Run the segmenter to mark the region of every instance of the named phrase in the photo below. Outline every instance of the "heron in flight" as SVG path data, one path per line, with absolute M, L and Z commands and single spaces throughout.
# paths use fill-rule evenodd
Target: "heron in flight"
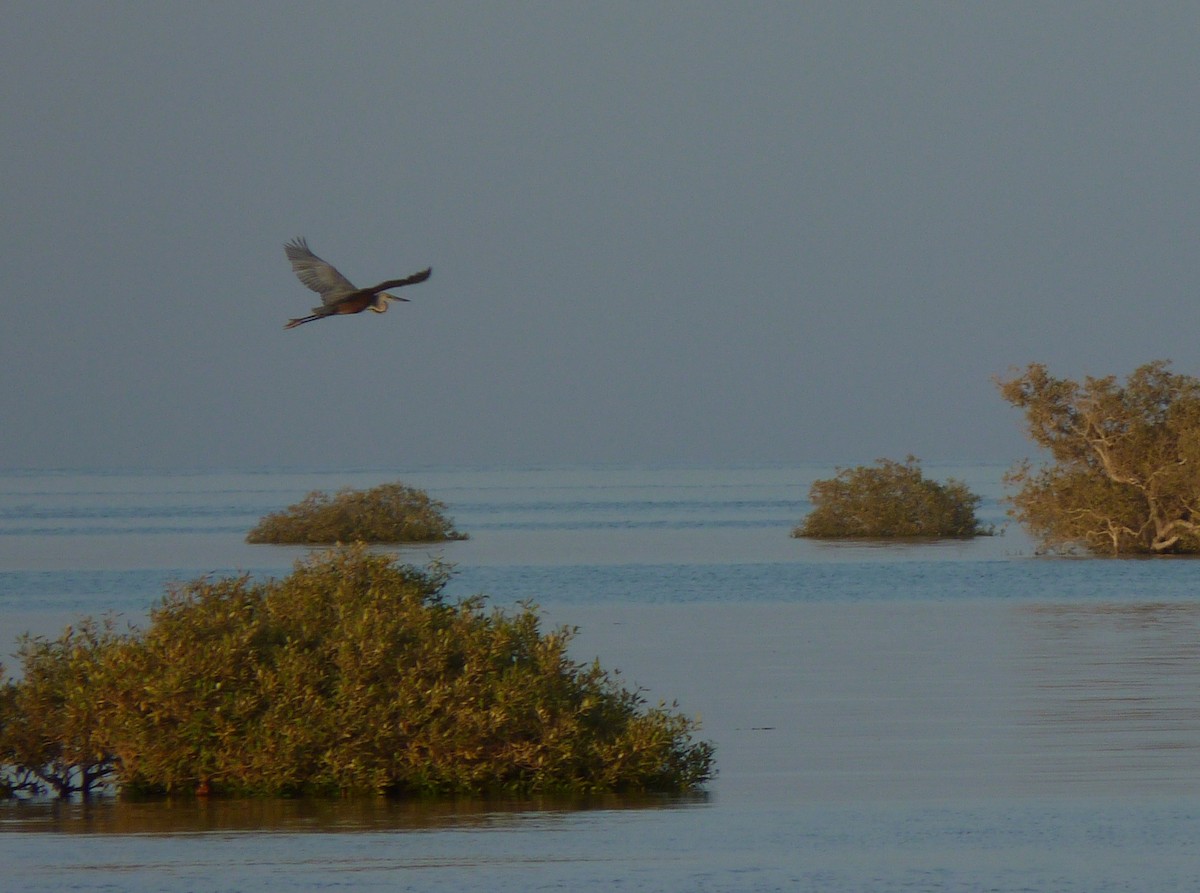
M 431 276 L 431 267 L 404 278 L 385 281 L 371 288 L 359 289 L 346 279 L 337 269 L 311 252 L 305 239 L 301 237 L 293 240 L 285 245 L 285 251 L 295 273 L 303 285 L 320 295 L 323 303 L 308 316 L 290 319 L 284 328 L 290 328 L 332 315 L 355 314 L 368 309 L 383 314 L 388 308 L 388 301 L 408 301 L 409 299 L 389 294 L 385 290 L 423 282 Z

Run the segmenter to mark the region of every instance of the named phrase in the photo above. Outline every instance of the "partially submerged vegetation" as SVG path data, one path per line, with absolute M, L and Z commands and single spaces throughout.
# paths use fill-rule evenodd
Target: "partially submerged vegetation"
M 838 470 L 835 478 L 815 481 L 811 486 L 809 497 L 814 509 L 792 533 L 794 537 L 825 538 L 936 538 L 969 537 L 990 534 L 993 530 L 979 526 L 974 513 L 981 500 L 961 482 L 953 479 L 940 483 L 925 478 L 915 457 L 909 455 L 904 463 L 883 459 L 877 460 L 876 467 L 866 466 Z
M 426 542 L 465 539 L 466 535 L 456 530 L 445 512 L 446 506 L 423 491 L 395 482 L 364 490 L 344 489 L 331 496 L 321 491 L 311 492 L 300 502 L 282 511 L 265 516 L 247 536 L 249 543 L 288 544 L 332 544 L 342 542 L 395 543 Z
M 0 687 L 0 795 L 35 794 L 49 790 L 63 798 L 79 791 L 85 794 L 109 782 L 114 768 L 112 756 L 103 739 L 100 717 L 104 695 L 102 659 L 116 640 L 111 628 L 86 621 L 77 627 L 68 627 L 57 640 L 23 637 L 19 654 L 24 672 L 20 682 L 5 681 Z
M 1023 411 L 1033 441 L 1048 452 L 1050 461 L 1036 468 L 1028 461 L 1018 465 L 1005 480 L 1017 489 L 1009 498 L 1013 514 L 1048 551 L 1069 552 L 1079 548 L 1095 554 L 1120 555 L 1200 554 L 1200 379 L 1172 372 L 1165 360 L 1139 366 L 1122 385 L 1114 376 L 1076 380 L 1054 378 L 1042 364 L 1030 364 L 1020 375 L 998 383 L 1004 400 Z
M 713 746 L 691 740 L 698 726 L 666 704 L 648 708 L 640 694 L 623 688 L 598 663 L 576 664 L 567 654 L 571 628 L 542 632 L 535 608 L 485 612 L 479 597 L 452 603 L 442 597 L 447 575 L 436 567 L 422 571 L 356 545 L 308 557 L 284 580 L 200 579 L 171 591 L 152 613 L 147 630 L 122 633 L 88 622 L 53 641 L 26 637 L 20 650 L 23 676 L 0 687 L 0 789 L 84 794 L 106 783 L 130 792 L 271 795 L 366 793 L 396 795 L 641 791 L 676 792 L 697 788 L 712 775 Z

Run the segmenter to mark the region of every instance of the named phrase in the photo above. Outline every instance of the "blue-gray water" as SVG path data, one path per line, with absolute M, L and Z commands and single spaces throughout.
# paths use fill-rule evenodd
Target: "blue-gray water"
M 575 654 L 621 670 L 626 681 L 701 717 L 705 736 L 716 743 L 719 774 L 702 796 L 677 799 L 435 804 L 325 803 L 25 804 L 0 806 L 0 890 L 536 890 L 1200 890 L 1200 614 L 1195 561 L 1042 560 L 1016 528 L 993 538 L 925 545 L 830 545 L 790 539 L 812 479 L 833 473 L 829 466 L 747 468 L 425 469 L 341 472 L 335 470 L 206 473 L 0 473 L 0 642 L 8 647 L 22 630 L 51 635 L 80 615 L 116 612 L 137 622 L 169 583 L 211 573 L 284 574 L 304 550 L 245 545 L 243 534 L 258 518 L 318 488 L 363 487 L 395 478 L 431 491 L 472 539 L 439 547 L 400 550 L 411 561 L 445 560 L 455 564 L 454 594 L 486 593 L 498 605 L 534 598 L 551 622 L 578 626 Z M 1003 524 L 999 466 L 925 467 L 930 474 L 963 478 L 984 497 L 983 520 Z

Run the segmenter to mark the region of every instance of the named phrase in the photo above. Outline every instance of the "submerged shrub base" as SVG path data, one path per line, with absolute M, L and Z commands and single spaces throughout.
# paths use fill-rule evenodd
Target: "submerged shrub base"
M 513 614 L 485 610 L 478 597 L 451 604 L 443 600 L 444 573 L 401 565 L 358 544 L 309 557 L 281 581 L 254 582 L 248 578 L 195 581 L 165 596 L 145 631 L 97 639 L 88 653 L 92 748 L 106 753 L 117 786 L 132 792 L 270 795 L 369 793 L 394 796 L 689 791 L 712 776 L 713 745 L 691 740 L 697 724 L 666 705 L 648 708 L 638 692 L 622 689 L 598 663 L 576 664 L 567 654 L 571 628 L 542 632 L 532 605 Z M 57 650 L 45 660 L 70 662 L 71 655 Z M 17 715 L 8 725 L 16 729 L 27 719 Z

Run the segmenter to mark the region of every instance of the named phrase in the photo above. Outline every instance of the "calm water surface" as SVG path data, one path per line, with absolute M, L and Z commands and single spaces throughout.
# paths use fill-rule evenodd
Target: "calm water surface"
M 694 797 L 500 803 L 29 803 L 0 805 L 0 889 L 25 890 L 610 890 L 1200 890 L 1200 564 L 1187 561 L 1041 560 L 1018 530 L 975 541 L 915 545 L 828 545 L 790 539 L 787 532 L 805 514 L 808 483 L 833 472 L 827 465 L 798 467 L 332 470 L 206 473 L 0 473 L 0 642 L 9 647 L 23 630 L 50 635 L 81 615 L 117 612 L 136 623 L 170 583 L 210 573 L 285 574 L 304 550 L 246 545 L 241 538 L 259 517 L 316 490 L 400 480 L 431 491 L 472 539 L 442 547 L 399 550 L 406 560 L 454 563 L 453 594 L 485 593 L 498 605 L 534 598 L 550 623 L 576 626 L 575 654 L 621 670 L 625 681 L 700 717 L 717 750 L 719 776 Z M 925 466 L 928 474 L 960 477 L 984 497 L 983 519 L 1003 524 L 999 466 Z

